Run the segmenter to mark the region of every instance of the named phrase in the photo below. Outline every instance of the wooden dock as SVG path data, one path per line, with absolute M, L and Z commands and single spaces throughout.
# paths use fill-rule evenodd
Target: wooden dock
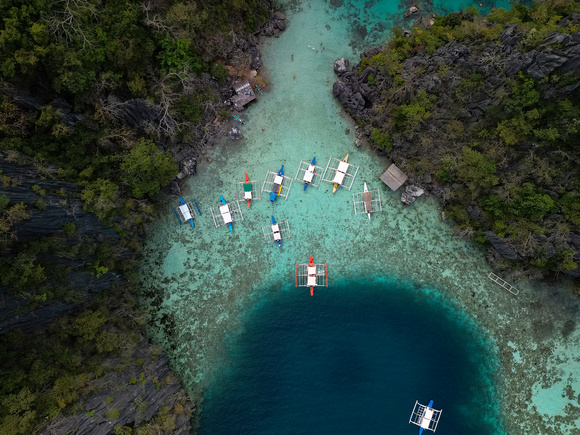
M 502 287 L 506 290 L 514 295 L 518 295 L 519 291 L 519 290 L 509 283 L 493 273 L 490 272 L 488 276 L 489 279 Z

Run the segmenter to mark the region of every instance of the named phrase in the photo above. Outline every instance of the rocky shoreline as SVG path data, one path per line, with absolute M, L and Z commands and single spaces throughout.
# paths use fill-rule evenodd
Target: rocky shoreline
M 399 71 L 394 75 L 375 65 L 367 66 L 368 60 L 382 55 L 388 50 L 387 46 L 377 47 L 360 54 L 361 60 L 352 67 L 348 59 L 337 59 L 333 66 L 338 78 L 333 87 L 333 94 L 348 113 L 358 122 L 356 147 L 364 141 L 371 143 L 379 154 L 386 155 L 409 174 L 409 183 L 420 187 L 437 197 L 443 207 L 449 205 L 460 185 L 456 183 L 446 184 L 438 181 L 435 172 L 418 171 L 411 163 L 426 158 L 422 145 L 434 151 L 445 147 L 436 141 L 442 140 L 432 132 L 450 131 L 452 127 L 457 129 L 457 133 L 447 135 L 444 140 L 466 140 L 463 132 L 480 130 L 488 111 L 501 103 L 499 95 L 511 86 L 510 81 L 522 74 L 535 80 L 546 80 L 551 74 L 568 75 L 576 73 L 580 67 L 580 35 L 563 32 L 568 26 L 580 24 L 580 14 L 573 14 L 557 22 L 563 30 L 551 32 L 534 49 L 524 52 L 517 48 L 523 37 L 517 24 L 506 25 L 496 42 L 480 40 L 459 42 L 451 41 L 438 48 L 432 53 L 419 49 L 411 56 L 401 62 Z M 373 130 L 381 128 L 385 115 L 385 108 L 405 105 L 422 94 L 432 96 L 436 101 L 425 116 L 430 117 L 411 132 L 396 132 L 391 135 L 392 144 L 388 150 L 373 141 Z M 502 259 L 524 264 L 535 254 L 500 236 L 492 227 L 483 232 L 492 265 L 498 267 Z M 565 86 L 543 85 L 541 99 L 546 100 L 553 98 L 562 99 L 570 97 L 580 84 L 577 79 Z M 475 202 L 465 207 L 472 226 L 484 226 L 485 213 Z M 573 258 L 577 263 L 580 259 L 580 233 L 572 231 L 564 244 L 574 251 Z M 548 252 L 548 259 L 555 251 L 555 241 L 539 235 L 534 245 Z M 575 268 L 561 270 L 562 274 L 580 279 L 580 266 Z M 474 17 L 464 12 L 450 14 L 460 20 L 474 21 Z M 511 167 L 501 168 L 501 177 L 510 177 Z M 538 148 L 538 144 L 528 143 L 523 145 L 532 151 Z M 546 194 L 555 198 L 559 195 L 546 189 Z M 486 29 L 491 29 L 495 23 L 485 23 Z M 468 89 L 475 77 L 479 82 Z M 417 15 L 418 11 L 409 11 L 409 16 Z M 457 104 L 459 93 L 463 102 Z M 411 32 L 405 31 L 403 35 L 408 37 Z M 421 136 L 431 136 L 428 140 Z
M 101 264 L 93 246 L 111 248 L 117 263 L 134 264 L 138 255 L 118 216 L 106 224 L 87 208 L 81 197 L 84 187 L 63 181 L 57 168 L 46 165 L 40 167 L 19 152 L 6 151 L 0 154 L 0 172 L 3 178 L 0 193 L 26 210 L 26 217 L 12 226 L 10 230 L 20 244 L 42 240 L 58 240 L 58 249 L 49 249 L 36 259 L 58 271 L 58 282 L 48 281 L 39 289 L 29 288 L 27 298 L 0 284 L 0 332 L 5 334 L 18 329 L 35 336 L 66 316 L 74 316 L 101 296 L 127 285 L 127 279 L 121 270 L 109 270 Z M 47 434 L 80 433 L 111 434 L 125 428 L 147 428 L 158 433 L 195 433 L 190 421 L 196 410 L 169 367 L 168 358 L 144 338 L 136 322 L 133 340 L 138 340 L 137 346 L 122 358 L 117 357 L 107 362 L 108 372 L 102 377 L 97 376 L 84 385 L 84 396 L 74 406 L 76 411 L 51 420 L 44 428 Z M 221 112 L 232 113 L 233 77 L 229 77 L 222 83 L 207 73 L 199 77 L 193 77 L 190 85 L 202 86 L 217 96 L 216 102 L 204 107 L 203 120 L 188 141 L 180 141 L 161 134 L 156 142 L 158 148 L 172 155 L 179 164 L 179 172 L 164 193 L 180 195 L 179 183 L 188 176 L 195 174 L 197 161 L 225 135 L 234 123 L 218 119 Z M 151 126 L 162 123 L 164 114 L 162 106 L 140 98 L 125 99 L 111 92 L 106 99 L 107 115 L 118 125 L 136 132 L 150 132 Z M 3 91 L 28 118 L 37 118 L 46 107 L 51 107 L 64 126 L 74 129 L 78 123 L 87 121 L 83 114 L 75 112 L 72 105 L 62 97 L 51 97 L 7 86 Z M 254 34 L 236 35 L 224 56 L 226 60 L 241 55 L 248 59 L 248 68 L 255 72 L 263 65 L 258 47 L 258 36 L 277 37 L 286 27 L 284 14 L 271 11 L 267 22 Z M 115 150 L 119 145 L 111 141 L 100 145 Z M 10 250 L 2 254 L 11 257 L 18 254 Z M 68 240 L 61 248 L 60 240 Z

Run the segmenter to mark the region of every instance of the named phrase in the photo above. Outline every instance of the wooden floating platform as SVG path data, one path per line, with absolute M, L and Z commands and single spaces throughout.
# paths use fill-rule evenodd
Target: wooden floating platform
M 518 289 L 517 289 L 506 281 L 493 273 L 490 272 L 488 276 L 489 279 L 502 287 L 506 290 L 514 295 L 518 295 L 519 291 Z

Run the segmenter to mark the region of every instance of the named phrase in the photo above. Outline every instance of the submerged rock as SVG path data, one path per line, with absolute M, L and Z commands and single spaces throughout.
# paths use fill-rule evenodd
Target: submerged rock
M 404 18 L 409 18 L 414 15 L 419 13 L 420 12 L 418 8 L 414 6 L 411 6 L 410 8 L 406 10 L 404 14 Z
M 231 139 L 235 140 L 239 140 L 244 138 L 242 131 L 239 127 L 235 126 L 234 126 L 228 131 L 228 135 Z
M 410 205 L 414 203 L 416 199 L 416 197 L 408 193 L 404 192 L 403 192 L 401 196 L 401 201 L 404 203 L 408 205 Z

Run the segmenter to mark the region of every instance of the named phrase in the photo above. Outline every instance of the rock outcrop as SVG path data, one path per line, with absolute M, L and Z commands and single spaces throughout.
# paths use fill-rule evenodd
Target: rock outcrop
M 483 233 L 489 243 L 490 242 L 493 247 L 498 254 L 507 259 L 512 260 L 517 260 L 519 257 L 515 249 L 510 246 L 506 241 L 498 236 L 493 231 L 487 231 Z
M 114 427 L 162 426 L 156 420 L 164 422 L 165 434 L 189 434 L 191 430 L 190 419 L 194 411 L 179 383 L 169 368 L 167 358 L 143 339 L 124 363 L 120 360 L 110 361 L 115 368 L 102 377 L 90 382 L 86 389 L 92 392 L 85 399 L 83 412 L 65 416 L 51 423 L 43 432 L 52 435 L 71 434 L 107 435 L 117 433 Z

